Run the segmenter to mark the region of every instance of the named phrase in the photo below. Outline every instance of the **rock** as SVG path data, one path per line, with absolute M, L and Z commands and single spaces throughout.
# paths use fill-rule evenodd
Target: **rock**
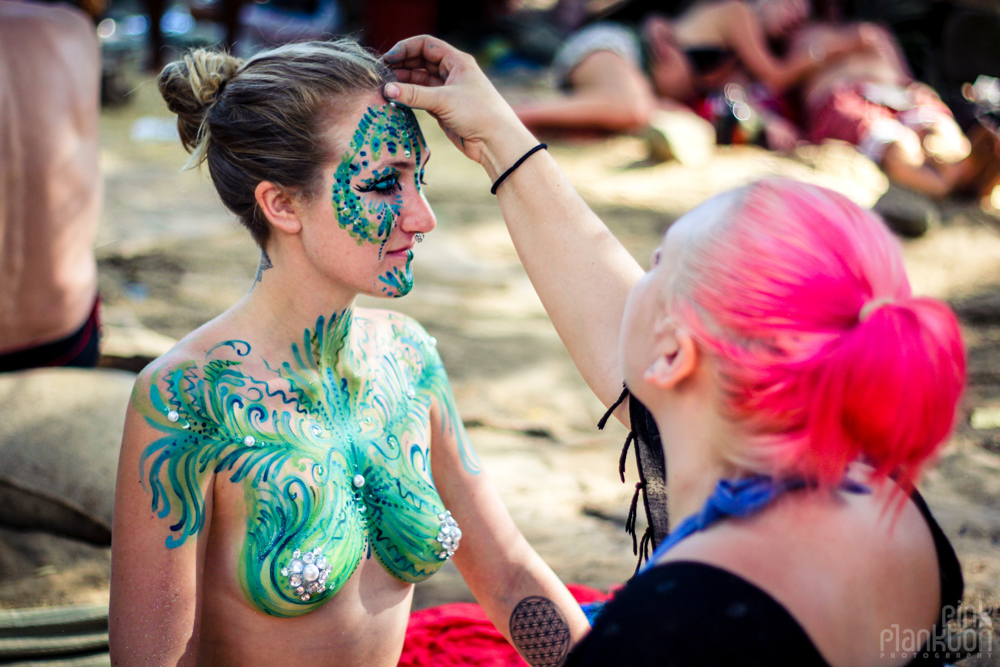
M 40 529 L 98 544 L 110 544 L 114 493 L 118 458 L 126 410 L 135 375 L 117 370 L 59 368 L 0 374 L 0 457 L 4 462 L 0 475 L 0 523 L 14 527 Z
M 820 180 L 817 184 L 833 189 L 843 194 L 860 205 L 870 207 L 889 189 L 888 179 L 876 164 L 857 150 L 855 146 L 839 140 L 825 140 L 821 145 L 807 144 L 796 147 L 791 156 L 797 161 L 809 166 L 819 174 L 829 177 L 829 180 Z
M 698 166 L 706 163 L 713 157 L 716 137 L 715 130 L 709 122 L 689 111 L 655 110 L 651 116 L 650 125 L 641 133 L 649 148 L 650 157 L 656 161 L 665 161 L 673 159 L 686 166 Z
M 881 215 L 890 229 L 901 236 L 908 238 L 915 238 L 923 235 L 931 228 L 940 224 L 941 216 L 937 206 L 929 197 L 894 185 L 890 185 L 889 189 L 875 204 L 871 209 Z
M 109 593 L 111 547 L 93 545 L 74 538 L 65 537 L 46 532 L 0 527 L 0 608 L 49 607 L 67 605 L 108 605 Z M 0 636 L 8 626 L 0 615 Z
M 996 406 L 985 406 L 972 409 L 970 420 L 970 425 L 975 430 L 983 430 L 1000 429 L 1000 407 Z
M 955 311 L 966 322 L 977 324 L 1000 324 L 1000 293 L 991 290 L 985 293 L 969 297 L 953 304 Z
M 26 665 L 59 665 L 63 667 L 87 667 L 110 666 L 107 605 L 94 604 L 28 609 L 8 610 L 0 611 L 0 658 L 5 664 Z

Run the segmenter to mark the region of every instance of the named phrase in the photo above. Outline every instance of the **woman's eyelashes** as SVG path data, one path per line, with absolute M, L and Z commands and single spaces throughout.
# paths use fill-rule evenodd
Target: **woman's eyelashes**
M 371 178 L 363 179 L 360 184 L 354 187 L 358 192 L 365 193 L 374 193 L 382 195 L 387 195 L 394 194 L 401 189 L 400 180 L 400 173 L 397 169 L 389 167 L 383 170 L 377 170 L 373 173 Z
M 402 175 L 399 170 L 391 167 L 381 170 L 377 170 L 373 173 L 371 178 L 364 179 L 354 188 L 361 193 L 373 193 L 381 195 L 389 195 L 394 194 L 402 189 Z M 420 170 L 417 174 L 417 179 L 418 187 L 426 184 L 424 170 Z

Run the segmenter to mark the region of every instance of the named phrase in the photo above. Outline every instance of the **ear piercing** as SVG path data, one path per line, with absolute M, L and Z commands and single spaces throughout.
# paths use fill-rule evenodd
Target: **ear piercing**
M 416 243 L 422 243 L 425 237 L 425 233 L 415 233 L 414 235 L 414 239 Z

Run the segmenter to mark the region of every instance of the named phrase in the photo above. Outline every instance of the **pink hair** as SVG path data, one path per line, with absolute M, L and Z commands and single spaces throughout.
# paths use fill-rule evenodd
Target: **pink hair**
M 735 465 L 752 471 L 778 475 L 802 475 L 825 484 L 838 484 L 848 464 L 861 457 L 875 467 L 877 478 L 892 476 L 903 489 L 911 488 L 925 462 L 938 450 L 952 429 L 965 375 L 965 356 L 957 321 L 947 306 L 933 299 L 912 297 L 897 243 L 880 219 L 835 192 L 791 180 L 769 179 L 750 185 L 718 221 L 691 231 L 669 290 L 672 313 L 717 359 L 726 415 L 748 427 L 753 439 L 750 446 L 729 456 Z

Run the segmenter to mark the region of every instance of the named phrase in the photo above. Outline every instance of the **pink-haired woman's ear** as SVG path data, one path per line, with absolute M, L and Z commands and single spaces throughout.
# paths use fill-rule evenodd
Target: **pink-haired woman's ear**
M 701 354 L 693 337 L 689 332 L 682 328 L 675 328 L 671 337 L 670 349 L 657 355 L 654 361 L 647 369 L 643 375 L 643 380 L 649 384 L 661 390 L 673 389 L 691 377 L 696 371 L 701 360 Z

